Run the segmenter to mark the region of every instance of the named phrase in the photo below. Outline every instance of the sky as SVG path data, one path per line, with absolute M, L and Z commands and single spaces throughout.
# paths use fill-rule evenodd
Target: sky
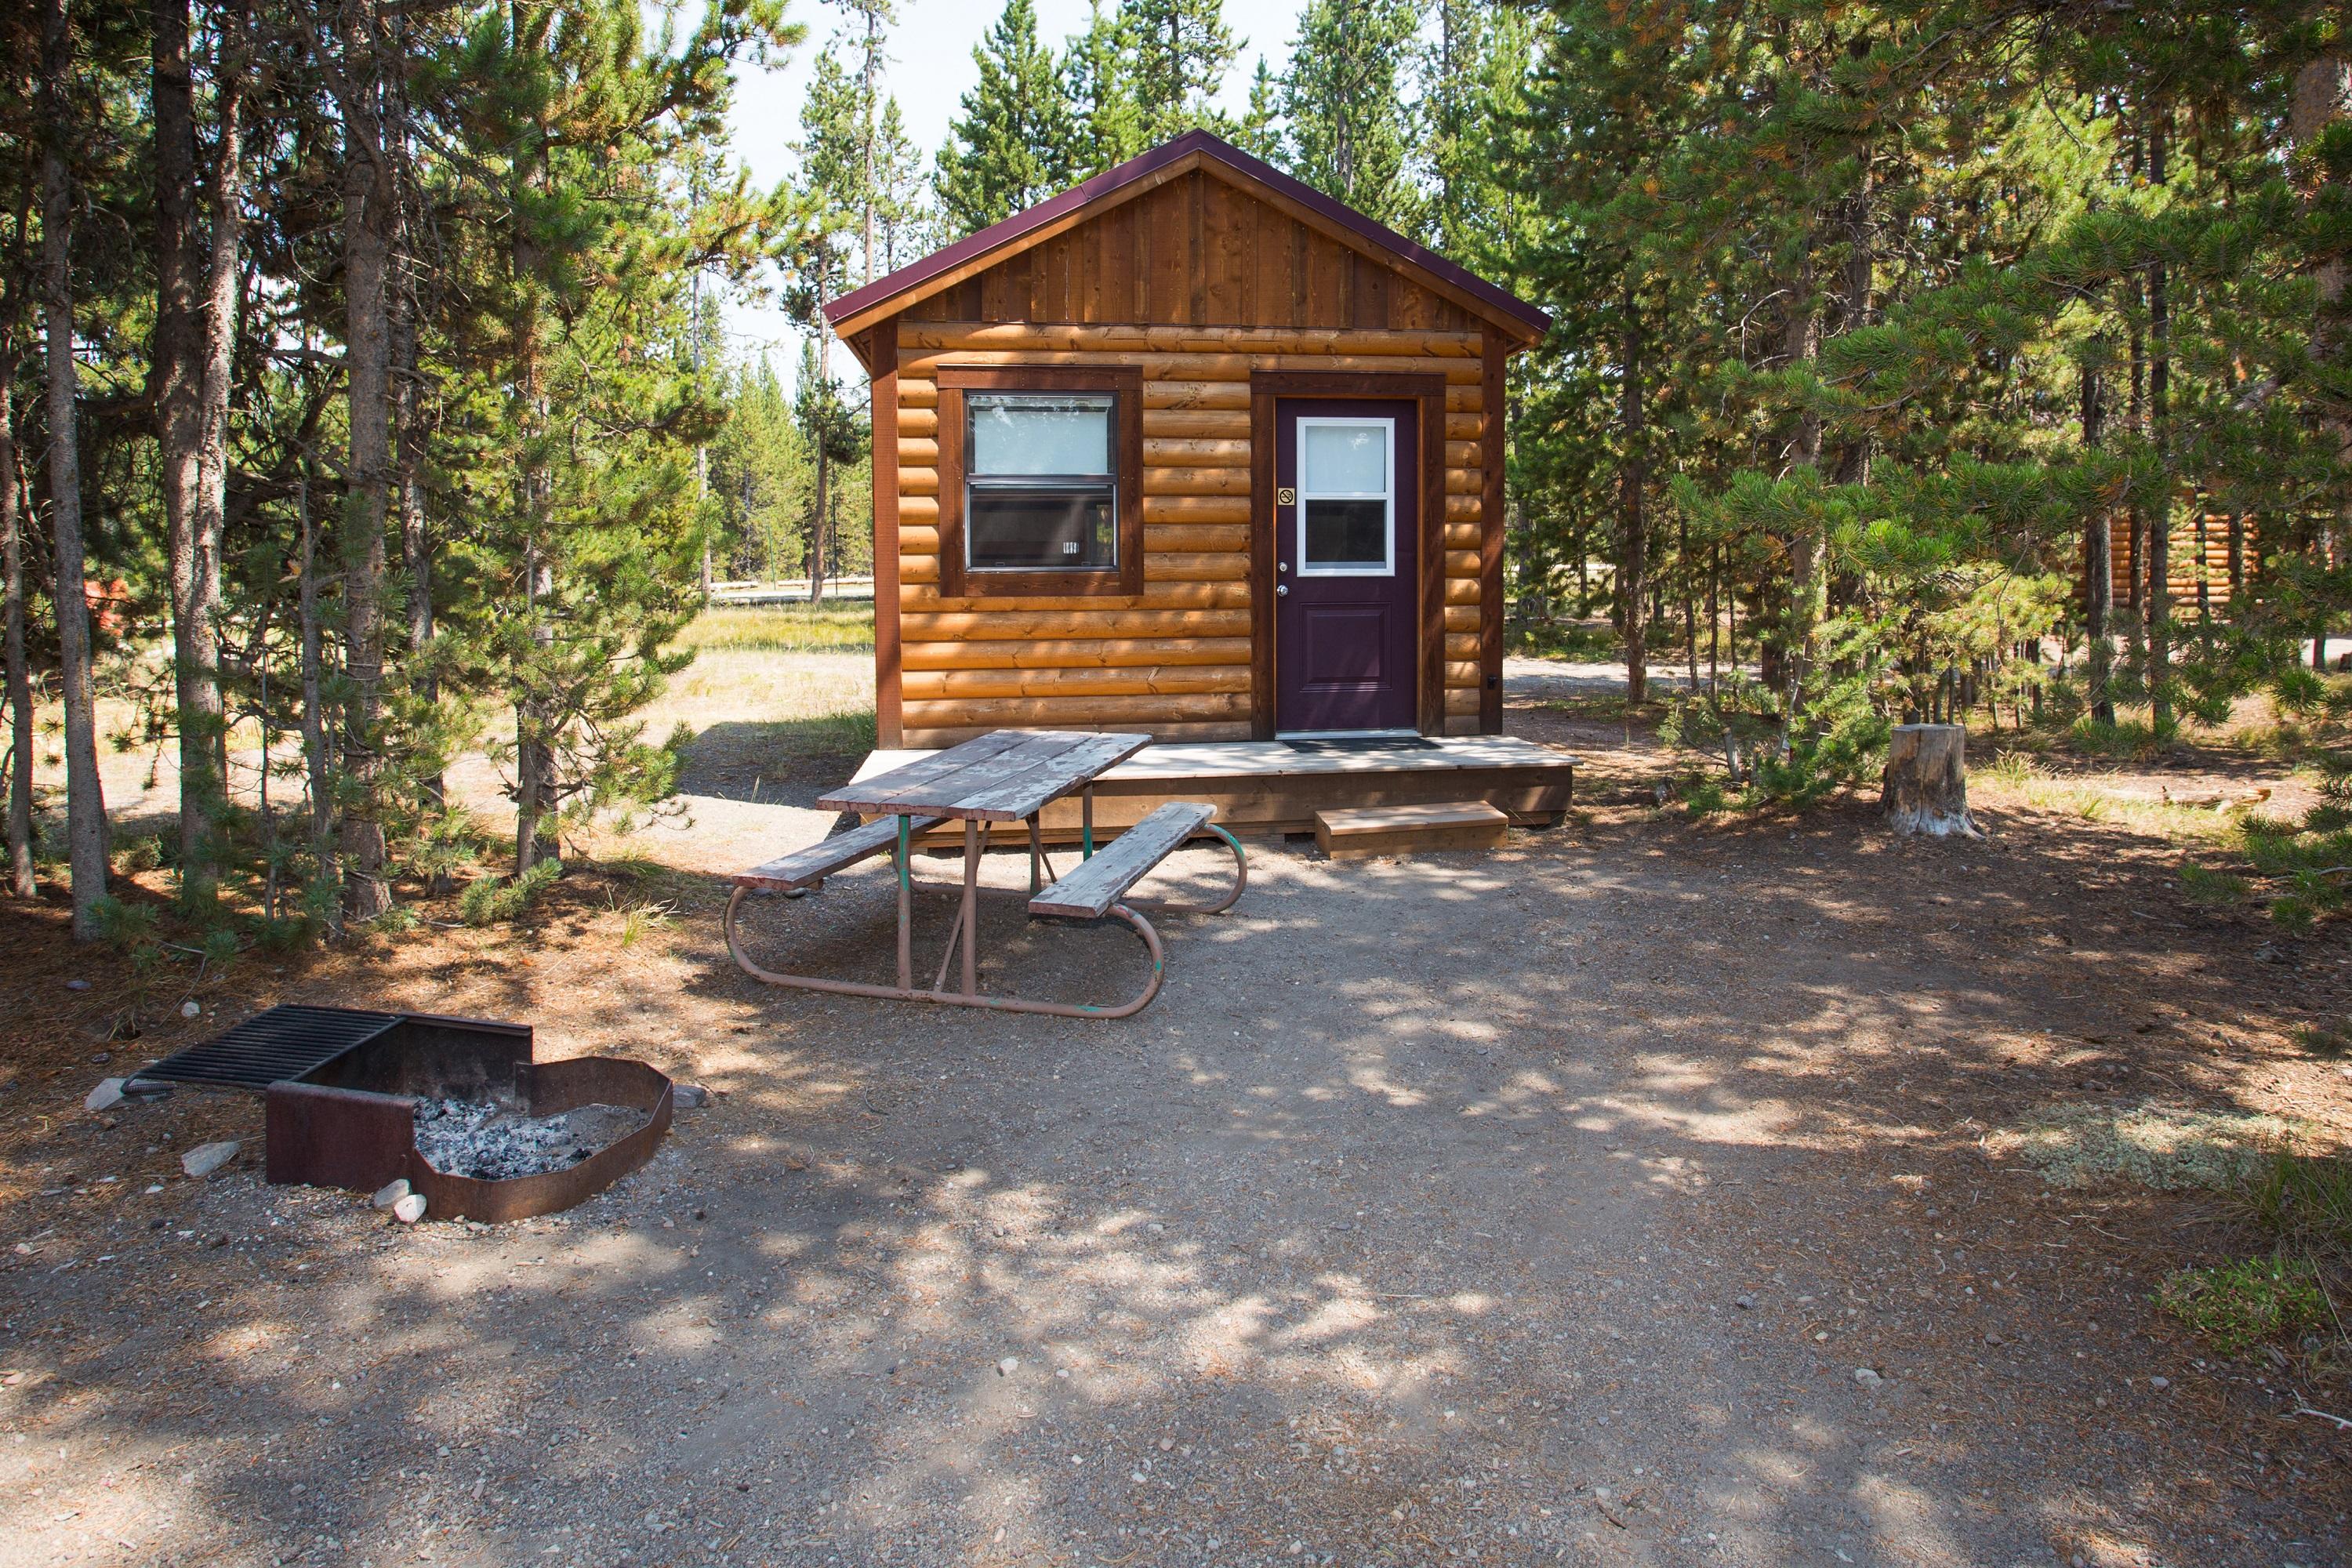
M 911 140 L 930 154 L 943 143 L 961 97 L 978 79 L 971 51 L 1003 10 L 999 0 L 900 0 L 898 25 L 889 36 L 885 89 L 897 97 Z M 838 47 L 846 65 L 854 53 L 848 40 L 835 37 L 846 24 L 843 11 L 820 0 L 792 0 L 787 15 L 808 26 L 810 39 L 782 65 L 742 79 L 730 121 L 736 150 L 760 183 L 772 185 L 793 173 L 789 143 L 797 133 L 800 110 L 816 54 Z M 1223 0 L 1223 16 L 1241 49 L 1221 100 L 1234 114 L 1245 110 L 1248 83 L 1262 55 L 1277 72 L 1286 64 L 1298 9 L 1297 0 Z M 740 300 L 730 302 L 725 326 L 737 353 L 751 357 L 766 349 L 780 375 L 791 380 L 798 352 L 795 331 L 781 310 Z M 1035 0 L 1040 37 L 1055 48 L 1087 24 L 1087 0 Z

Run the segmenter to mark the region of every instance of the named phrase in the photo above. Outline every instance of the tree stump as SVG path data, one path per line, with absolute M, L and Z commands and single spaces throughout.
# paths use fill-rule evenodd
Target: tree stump
M 1967 798 L 1964 726 L 1918 724 L 1895 726 L 1883 778 L 1882 807 L 1895 832 L 1904 835 L 1983 837 L 1969 814 Z

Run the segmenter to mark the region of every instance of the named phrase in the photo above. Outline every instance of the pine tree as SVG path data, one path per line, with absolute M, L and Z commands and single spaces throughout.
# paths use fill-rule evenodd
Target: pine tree
M 107 897 L 108 828 L 97 763 L 91 635 L 86 587 L 86 542 L 83 525 L 79 374 L 74 350 L 77 331 L 72 248 L 76 196 L 72 162 L 78 130 L 88 119 L 75 86 L 77 49 L 67 0 L 46 0 L 41 15 L 40 98 L 42 111 L 41 276 L 53 572 L 52 599 L 58 626 L 68 775 L 68 848 L 75 940 L 87 942 L 101 935 L 100 902 Z
M 937 156 L 936 190 L 943 221 L 958 236 L 976 231 L 1048 197 L 1070 182 L 1065 158 L 1073 135 L 1053 58 L 1038 40 L 1033 0 L 1007 0 L 1005 9 L 972 53 L 981 79 L 961 100 L 961 115 L 950 122 L 950 138 Z
M 1504 282 L 1528 237 L 1516 232 L 1520 220 L 1519 193 L 1508 174 L 1520 164 L 1524 91 L 1532 66 L 1532 32 L 1525 12 L 1492 0 L 1437 0 L 1435 37 L 1420 53 L 1423 162 L 1428 186 L 1424 233 L 1434 248 Z
M 774 5 L 712 7 L 688 36 L 645 38 L 640 13 L 626 0 L 594 0 L 580 5 L 523 5 L 482 16 L 466 47 L 467 75 L 447 81 L 448 112 L 465 117 L 477 144 L 503 150 L 499 186 L 482 189 L 484 239 L 501 264 L 503 293 L 483 341 L 485 373 L 506 392 L 506 591 L 491 601 L 486 630 L 499 682 L 514 696 L 516 736 L 499 754 L 514 763 L 518 873 L 561 857 L 560 826 L 666 793 L 677 764 L 674 746 L 650 744 L 629 718 L 684 660 L 667 646 L 696 605 L 700 525 L 687 454 L 718 418 L 695 363 L 688 300 L 699 268 L 743 277 L 803 222 L 802 204 L 788 193 L 757 194 L 742 173 L 690 195 L 681 176 L 688 150 L 718 136 L 736 64 L 798 40 Z
M 1068 143 L 1063 160 L 1068 178 L 1081 182 L 1138 154 L 1144 149 L 1142 122 L 1124 29 L 1117 13 L 1106 13 L 1103 0 L 1091 0 L 1087 27 L 1066 41 L 1060 67 L 1068 122 Z
M 862 284 L 876 278 L 879 248 L 880 207 L 883 198 L 882 171 L 886 152 L 883 144 L 878 81 L 884 60 L 884 29 L 895 20 L 895 0 L 831 0 L 850 13 L 858 24 L 850 40 L 858 49 L 856 106 L 860 160 L 857 174 L 857 194 L 861 215 Z
M 1263 55 L 1255 61 L 1245 112 L 1232 139 L 1237 147 L 1266 162 L 1279 164 L 1285 157 L 1281 122 L 1281 82 Z
M 881 251 L 877 266 L 882 272 L 893 271 L 936 249 L 943 242 L 937 235 L 936 215 L 929 200 L 930 182 L 927 175 L 925 156 L 908 135 L 898 100 L 892 96 L 884 101 L 878 125 L 876 204 Z
M 18 377 L 34 347 L 27 333 L 29 297 L 35 287 L 33 199 L 42 174 L 32 158 L 19 158 L 0 173 L 0 710 L 5 710 L 10 740 L 5 758 L 0 758 L 0 790 L 5 791 L 5 886 L 8 896 L 23 900 L 37 897 L 33 814 L 35 727 L 27 640 L 30 621 L 26 552 L 34 519 L 18 447 Z M 0 59 L 8 62 L 0 96 L 1 132 L 22 146 L 30 143 L 37 97 L 31 87 L 40 53 L 38 20 L 19 12 L 0 21 Z
M 1416 114 L 1402 91 L 1403 73 L 1420 18 L 1415 0 L 1308 0 L 1278 92 L 1287 167 L 1312 186 L 1395 228 L 1417 228 L 1421 200 L 1408 171 L 1409 153 L 1417 140 Z
M 1128 79 L 1131 85 L 1140 149 L 1149 149 L 1198 126 L 1226 135 L 1233 128 L 1213 102 L 1238 54 L 1239 45 L 1223 21 L 1222 0 L 1121 0 L 1118 28 L 1129 56 Z

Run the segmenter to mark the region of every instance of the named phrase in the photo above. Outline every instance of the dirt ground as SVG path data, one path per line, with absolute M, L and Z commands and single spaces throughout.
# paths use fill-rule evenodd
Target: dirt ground
M 2037 1106 L 2152 1100 L 2290 1114 L 2321 1144 L 2352 1136 L 2352 1076 L 2288 1043 L 2293 1026 L 2352 1012 L 2344 943 L 2184 902 L 2176 871 L 2193 820 L 2162 797 L 2286 785 L 2227 759 L 1977 787 L 1984 842 L 1898 843 L 1860 802 L 1795 820 L 1698 823 L 1656 805 L 1654 745 L 1518 670 L 1510 727 L 1584 758 L 1573 819 L 1493 854 L 1330 864 L 1304 843 L 1253 843 L 1251 890 L 1227 917 L 1167 920 L 1168 986 L 1138 1019 L 1090 1023 L 955 1013 L 765 990 L 733 967 L 719 932 L 722 868 L 824 833 L 812 801 L 855 757 L 706 726 L 682 819 L 632 839 L 634 859 L 575 874 L 522 929 L 427 928 L 306 956 L 250 955 L 197 984 L 192 961 L 145 977 L 66 942 L 59 901 L 0 921 L 0 1563 L 446 1564 L 919 1563 L 2336 1564 L 2347 1561 L 2347 1436 L 2297 1409 L 2329 1394 L 2203 1350 L 2150 1302 L 2164 1272 L 2247 1247 L 2210 1195 L 2054 1190 L 1984 1143 Z M 391 1226 L 352 1194 L 263 1185 L 256 1104 L 195 1094 L 86 1114 L 90 1085 L 274 1003 L 299 999 L 528 1019 L 545 1055 L 634 1054 L 714 1091 L 649 1167 L 572 1214 L 506 1226 Z M 1140 976 L 1139 950 L 1120 932 L 1026 928 L 1003 900 L 985 925 L 986 984 L 1034 994 L 1109 997 Z M 871 869 L 753 914 L 752 942 L 811 963 L 877 962 L 887 890 Z M 246 1157 L 207 1181 L 184 1179 L 179 1153 L 216 1138 L 244 1139 Z M 1208 887 L 1220 858 L 1187 850 L 1171 877 Z M 937 954 L 947 902 L 919 911 L 918 952 Z M 142 1034 L 110 1039 L 135 1000 Z

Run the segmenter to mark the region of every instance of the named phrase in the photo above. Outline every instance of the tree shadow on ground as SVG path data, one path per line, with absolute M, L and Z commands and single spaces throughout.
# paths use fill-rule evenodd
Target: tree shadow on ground
M 722 721 L 706 726 L 688 745 L 678 787 L 685 794 L 764 804 L 812 807 L 817 796 L 846 782 L 873 747 L 872 715 L 868 713 L 762 722 Z

